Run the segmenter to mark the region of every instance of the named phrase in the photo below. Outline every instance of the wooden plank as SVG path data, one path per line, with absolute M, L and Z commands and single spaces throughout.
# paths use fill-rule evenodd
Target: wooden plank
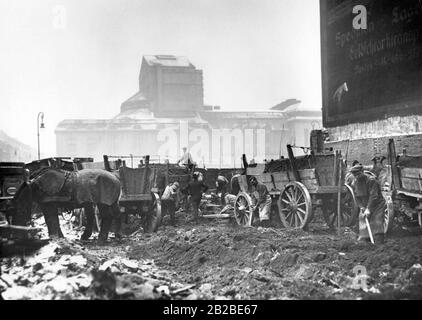
M 338 187 L 336 186 L 320 186 L 315 190 L 310 193 L 317 194 L 337 194 L 338 190 Z M 346 192 L 346 187 L 344 186 L 343 185 L 342 190 L 343 193 Z
M 289 182 L 289 177 L 287 173 L 288 172 L 279 172 L 277 173 L 272 173 L 273 178 L 276 183 L 279 182 Z
M 239 185 L 242 192 L 248 192 L 248 187 L 247 176 L 245 175 L 240 175 L 238 178 Z
M 247 175 L 258 176 L 263 174 L 265 170 L 265 164 L 259 164 L 255 167 L 248 167 L 247 170 Z
M 281 191 L 285 189 L 286 185 L 290 182 L 288 172 L 280 172 L 276 173 L 272 173 L 273 179 L 274 177 L 274 181 L 276 188 L 276 189 Z
M 421 182 L 419 179 L 407 178 L 402 178 L 401 180 L 403 189 L 408 190 L 422 192 L 422 189 Z
M 403 168 L 399 171 L 401 171 L 401 176 L 404 178 L 411 178 L 418 179 L 422 180 L 422 169 L 420 168 Z
M 122 195 L 119 201 L 120 203 L 124 202 L 135 201 L 145 201 L 152 200 L 152 198 L 151 194 L 125 194 L 127 195 Z
M 293 150 L 291 145 L 287 145 L 288 153 L 289 158 L 293 174 L 293 178 L 297 181 L 300 181 L 300 177 L 297 169 L 296 160 L 294 156 Z
M 318 171 L 317 171 L 319 179 L 320 185 L 325 186 L 331 186 L 333 185 L 333 181 L 334 173 L 332 169 L 333 168 L 322 167 L 324 168 L 318 168 Z
M 276 182 L 276 189 L 282 191 L 283 191 L 289 182 Z
M 415 192 L 411 192 L 407 190 L 399 189 L 397 190 L 397 194 L 405 195 L 411 197 L 417 198 L 418 199 L 422 199 L 422 192 L 419 193 Z
M 17 231 L 32 232 L 36 232 L 42 230 L 42 228 L 40 227 L 33 227 L 21 226 L 6 224 L 0 224 L 0 228 L 3 229 L 13 230 Z
M 93 162 L 91 163 L 82 163 L 80 164 L 83 170 L 84 169 L 105 169 L 104 162 Z
M 228 219 L 234 217 L 234 214 L 213 214 L 211 215 L 202 215 L 202 218 L 211 219 Z
M 301 179 L 304 180 L 309 180 L 316 179 L 315 169 L 306 169 L 302 170 L 299 170 L 299 174 Z
M 257 177 L 258 181 L 259 181 L 266 184 L 269 183 L 273 184 L 272 183 L 272 175 L 269 173 L 264 173 L 266 174 L 262 174 L 258 176 Z
M 315 179 L 310 179 L 306 180 L 302 180 L 302 182 L 306 187 L 309 191 L 310 192 L 318 190 L 319 186 L 318 181 Z
M 388 148 L 388 162 L 391 168 L 392 178 L 391 187 L 397 189 L 401 188 L 399 170 L 397 166 L 397 156 L 395 146 L 394 139 L 389 139 Z
M 271 182 L 262 182 L 262 184 L 264 184 L 267 188 L 269 190 L 273 190 L 274 188 L 274 184 Z

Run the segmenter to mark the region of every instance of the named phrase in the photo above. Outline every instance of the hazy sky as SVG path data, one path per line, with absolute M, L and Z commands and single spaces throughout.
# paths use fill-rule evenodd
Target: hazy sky
M 121 103 L 136 92 L 142 55 L 154 54 L 186 55 L 196 67 L 203 70 L 205 103 L 228 109 L 255 108 L 268 108 L 286 99 L 295 98 L 302 100 L 304 105 L 317 109 L 321 107 L 319 0 L 55 0 L 0 0 L 0 128 L 10 135 L 36 148 L 36 119 L 39 111 L 44 111 L 46 128 L 42 130 L 42 152 L 49 156 L 55 156 L 55 139 L 54 130 L 59 121 L 68 118 L 110 118 L 118 113 Z

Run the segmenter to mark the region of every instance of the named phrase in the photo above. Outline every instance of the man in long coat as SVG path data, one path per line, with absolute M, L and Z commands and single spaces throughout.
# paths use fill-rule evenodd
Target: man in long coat
M 249 181 L 253 189 L 253 195 L 256 200 L 255 204 L 252 211 L 258 209 L 259 215 L 260 225 L 265 228 L 270 227 L 270 219 L 272 200 L 267 188 L 264 184 L 258 182 L 257 177 L 251 177 Z
M 171 221 L 171 225 L 175 225 L 176 221 L 175 218 L 175 214 L 178 196 L 177 191 L 178 193 L 179 186 L 180 186 L 178 182 L 175 182 L 167 186 L 161 198 L 162 204 L 163 213 L 164 215 L 169 214 Z
M 383 243 L 384 241 L 385 233 L 384 218 L 387 213 L 387 208 L 385 200 L 381 192 L 381 188 L 376 178 L 365 173 L 361 164 L 354 166 L 351 170 L 351 172 L 356 179 L 353 185 L 354 190 L 357 203 L 361 211 L 359 217 L 359 241 L 369 241 L 370 239 L 369 232 L 366 223 L 366 218 L 368 219 L 370 227 L 375 243 Z

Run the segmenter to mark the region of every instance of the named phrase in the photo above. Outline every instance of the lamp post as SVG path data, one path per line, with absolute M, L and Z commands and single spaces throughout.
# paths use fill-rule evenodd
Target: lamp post
M 38 147 L 38 160 L 40 160 L 40 135 L 39 130 L 41 127 L 41 129 L 45 128 L 44 121 L 43 123 L 44 118 L 44 114 L 43 112 L 39 112 L 37 118 L 37 129 Z M 39 123 L 40 121 L 40 115 L 41 117 L 41 124 Z

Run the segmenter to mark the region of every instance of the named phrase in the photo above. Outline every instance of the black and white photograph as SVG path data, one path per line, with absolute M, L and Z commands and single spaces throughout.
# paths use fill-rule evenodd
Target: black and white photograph
M 0 0 L 0 300 L 148 300 L 154 307 L 153 318 L 165 319 L 238 316 L 251 317 L 268 312 L 261 302 L 295 300 L 422 300 L 422 0 Z

